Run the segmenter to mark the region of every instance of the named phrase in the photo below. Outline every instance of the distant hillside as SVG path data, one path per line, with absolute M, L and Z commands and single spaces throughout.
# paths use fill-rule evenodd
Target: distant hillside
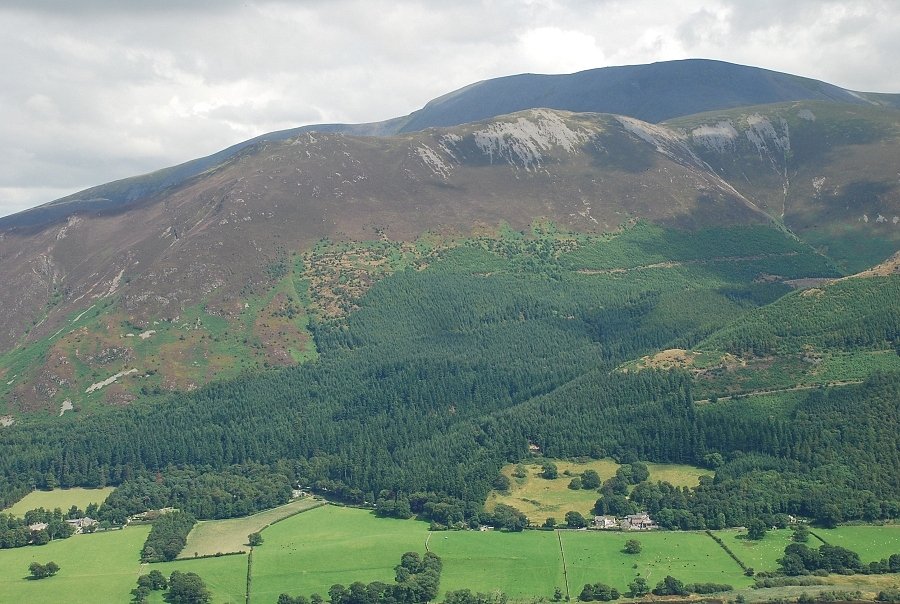
M 211 169 L 253 145 L 279 142 L 309 131 L 349 134 L 359 136 L 387 136 L 438 127 L 454 126 L 534 108 L 547 108 L 575 112 L 614 113 L 653 123 L 708 111 L 789 101 L 814 100 L 832 103 L 900 108 L 900 95 L 854 92 L 820 81 L 763 69 L 704 59 L 692 59 L 631 66 L 609 67 L 561 75 L 522 74 L 481 81 L 439 97 L 413 113 L 381 122 L 358 124 L 318 124 L 269 133 L 235 145 L 212 155 L 148 174 L 97 186 L 0 220 L 0 229 L 37 227 L 64 219 L 72 213 L 85 211 L 108 212 L 141 203 Z
M 153 320 L 183 321 L 198 304 L 229 320 L 241 315 L 248 297 L 273 285 L 292 261 L 292 255 L 323 238 L 414 240 L 429 231 L 451 236 L 506 223 L 517 229 L 528 228 L 535 219 L 549 220 L 578 232 L 608 232 L 635 218 L 688 227 L 742 223 L 768 223 L 769 217 L 708 169 L 684 141 L 672 132 L 635 120 L 604 115 L 533 111 L 460 127 L 377 139 L 308 132 L 280 143 L 257 143 L 211 170 L 163 191 L 126 211 L 81 211 L 70 214 L 65 223 L 47 227 L 7 228 L 0 231 L 0 300 L 7 310 L 0 318 L 0 350 L 51 336 L 80 316 L 121 298 L 120 319 L 129 321 L 134 335 L 153 328 Z
M 19 410 L 46 409 L 100 390 L 108 402 L 129 403 L 142 388 L 122 388 L 123 375 L 104 385 L 105 381 L 138 365 L 152 372 L 144 392 L 190 389 L 242 369 L 288 365 L 316 356 L 308 328 L 310 303 L 329 315 L 347 311 L 344 293 L 362 291 L 381 273 L 424 262 L 434 250 L 473 235 L 493 234 L 504 227 L 526 232 L 536 222 L 550 222 L 571 233 L 604 234 L 639 221 L 693 230 L 734 225 L 776 224 L 837 263 L 840 270 L 827 273 L 769 270 L 746 278 L 776 281 L 853 273 L 884 260 L 900 248 L 900 193 L 895 170 L 900 161 L 900 112 L 876 107 L 815 102 L 795 102 L 711 112 L 654 125 L 633 118 L 603 114 L 531 110 L 466 125 L 377 138 L 308 131 L 280 141 L 257 141 L 199 174 L 177 183 L 164 171 L 153 182 L 170 184 L 128 206 L 91 202 L 65 207 L 64 222 L 25 225 L 0 220 L 0 302 L 6 311 L 0 316 L 0 392 L 12 392 Z M 382 241 L 392 252 L 313 251 L 324 242 Z M 649 267 L 672 258 L 667 244 L 656 242 L 656 254 L 630 253 Z M 332 279 L 324 265 L 339 265 L 343 274 Z M 110 183 L 111 188 L 127 192 L 128 183 Z

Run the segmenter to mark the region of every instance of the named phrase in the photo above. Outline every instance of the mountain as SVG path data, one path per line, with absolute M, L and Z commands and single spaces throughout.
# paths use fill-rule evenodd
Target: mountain
M 701 465 L 717 474 L 691 490 L 609 478 L 602 492 L 609 505 L 645 506 L 664 527 L 696 530 L 786 522 L 789 513 L 824 523 L 900 518 L 897 397 L 900 380 L 900 288 L 895 255 L 900 247 L 900 113 L 879 98 L 819 88 L 827 98 L 724 107 L 654 123 L 626 115 L 535 107 L 461 124 L 402 133 L 412 120 L 398 121 L 373 136 L 311 130 L 278 133 L 168 171 L 96 188 L 80 197 L 0 220 L 0 506 L 35 488 L 120 486 L 98 517 L 116 523 L 148 507 L 183 506 L 206 518 L 242 515 L 285 500 L 296 483 L 352 504 L 377 501 L 447 526 L 489 521 L 482 507 L 503 465 L 525 460 L 534 448 L 553 458 L 604 457 Z M 771 76 L 747 90 L 816 89 L 808 82 Z
M 521 74 L 478 82 L 436 98 L 414 113 L 381 122 L 361 124 L 329 124 L 313 125 L 266 134 L 235 145 L 212 155 L 149 174 L 94 187 L 0 220 L 0 228 L 38 226 L 63 220 L 71 213 L 86 210 L 108 212 L 138 203 L 213 168 L 249 146 L 282 141 L 308 131 L 351 134 L 357 136 L 387 136 L 435 127 L 455 126 L 534 108 L 547 108 L 573 112 L 614 113 L 653 123 L 708 111 L 791 101 L 814 100 L 833 103 L 893 108 L 900 108 L 900 95 L 856 92 L 815 80 L 763 69 L 704 59 L 692 59 L 641 65 L 599 68 L 566 75 Z
M 690 61 L 580 73 L 584 98 L 598 98 L 588 82 L 611 81 L 636 72 L 634 87 L 649 86 L 649 72 L 732 73 L 733 87 L 718 96 L 727 103 L 814 92 L 830 99 L 745 106 L 679 117 L 657 124 L 622 115 L 531 109 L 461 125 L 388 135 L 412 122 L 394 122 L 376 137 L 333 132 L 287 131 L 256 139 L 195 162 L 108 185 L 0 221 L 0 277 L 7 286 L 0 293 L 0 393 L 9 412 L 60 411 L 81 404 L 127 404 L 145 396 L 195 388 L 239 373 L 300 363 L 317 355 L 313 324 L 349 314 L 372 284 L 402 268 L 428 265 L 430 257 L 473 237 L 496 237 L 506 229 L 525 232 L 544 222 L 571 234 L 601 235 L 642 221 L 692 231 L 739 225 L 768 225 L 787 231 L 834 263 L 833 270 L 761 272 L 759 278 L 833 277 L 860 271 L 895 253 L 900 243 L 900 198 L 895 167 L 900 159 L 900 112 L 810 80 L 714 62 Z M 656 86 L 671 88 L 674 100 L 682 79 L 657 75 Z M 147 377 L 143 385 L 131 378 L 136 372 Z M 757 96 L 741 97 L 744 87 Z

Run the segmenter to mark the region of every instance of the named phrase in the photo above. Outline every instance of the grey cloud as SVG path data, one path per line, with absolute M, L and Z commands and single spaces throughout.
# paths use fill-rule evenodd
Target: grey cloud
M 80 15 L 102 13 L 106 14 L 115 13 L 144 14 L 148 13 L 173 12 L 183 13 L 188 12 L 207 12 L 213 10 L 219 10 L 232 6 L 238 6 L 251 4 L 246 0 L 151 0 L 80 0 L 76 1 L 58 0 L 5 0 L 3 4 L 4 9 L 51 14 L 55 15 L 64 14 Z

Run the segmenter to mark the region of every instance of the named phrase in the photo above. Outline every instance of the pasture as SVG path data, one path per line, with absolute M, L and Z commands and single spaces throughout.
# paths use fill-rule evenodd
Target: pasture
M 863 525 L 853 525 L 843 526 L 833 529 L 812 529 L 813 533 L 819 536 L 829 544 L 844 547 L 859 553 L 861 560 L 866 563 L 887 558 L 893 554 L 900 554 L 900 525 L 895 524 L 881 526 Z M 818 546 L 818 541 L 813 536 L 808 545 L 814 547 Z
M 57 489 L 50 491 L 35 490 L 13 505 L 1 512 L 23 517 L 26 511 L 42 507 L 48 510 L 59 508 L 66 512 L 73 504 L 83 511 L 91 503 L 99 504 L 103 503 L 112 491 L 114 487 L 108 487 L 97 489 L 74 488 L 66 489 Z
M 252 600 L 273 601 L 282 593 L 307 596 L 315 592 L 325 596 L 331 584 L 393 580 L 393 568 L 404 551 L 426 552 L 426 547 L 444 560 L 440 593 L 465 588 L 485 592 L 501 589 L 515 600 L 552 596 L 555 587 L 565 588 L 560 541 L 564 552 L 570 593 L 576 597 L 584 583 L 606 582 L 625 592 L 630 581 L 639 574 L 653 584 L 670 574 L 686 582 L 717 582 L 742 587 L 753 583 L 717 543 L 703 532 L 662 532 L 634 533 L 587 531 L 532 531 L 517 533 L 461 531 L 428 532 L 424 522 L 379 519 L 364 510 L 328 506 L 289 518 L 263 531 L 264 544 L 253 551 Z M 637 538 L 644 550 L 635 556 L 621 551 L 628 538 Z
M 310 498 L 302 498 L 287 504 L 246 517 L 212 521 L 202 521 L 197 523 L 188 536 L 187 543 L 179 558 L 188 559 L 198 556 L 213 555 L 219 553 L 248 552 L 247 538 L 249 534 L 257 532 L 274 523 L 296 514 L 324 504 L 323 502 Z
M 53 541 L 46 545 L 0 550 L 0 598 L 4 602 L 64 602 L 71 604 L 126 601 L 140 571 L 139 553 L 150 530 L 150 526 L 137 526 L 124 529 L 85 535 L 77 535 L 65 540 Z M 28 565 L 35 561 L 44 564 L 50 561 L 56 562 L 61 568 L 56 576 L 37 581 L 28 580 Z
M 595 489 L 571 490 L 568 486 L 572 478 L 590 469 L 596 471 L 603 481 L 613 476 L 620 465 L 611 459 L 589 460 L 584 462 L 550 459 L 536 459 L 530 463 L 506 465 L 501 471 L 510 479 L 510 488 L 508 493 L 493 491 L 489 494 L 486 505 L 490 509 L 498 503 L 510 505 L 524 512 L 533 523 L 540 524 L 550 516 L 561 523 L 567 511 L 575 510 L 589 516 L 594 504 L 600 495 Z M 651 481 L 665 481 L 677 486 L 695 487 L 699 483 L 699 477 L 711 471 L 685 465 L 647 463 Z M 558 466 L 559 477 L 552 480 L 541 478 L 542 464 L 552 462 Z M 517 468 L 524 470 L 525 477 L 515 477 Z
M 484 592 L 503 590 L 514 601 L 530 601 L 541 597 L 549 599 L 557 586 L 575 599 L 585 583 L 605 582 L 624 593 L 635 576 L 643 576 L 652 586 L 669 574 L 685 582 L 727 583 L 743 591 L 753 582 L 714 540 L 702 532 L 527 531 L 520 533 L 462 531 L 430 532 L 426 523 L 413 520 L 380 519 L 365 510 L 328 505 L 295 513 L 312 502 L 305 500 L 248 518 L 242 527 L 231 521 L 208 522 L 211 529 L 218 523 L 228 528 L 209 532 L 211 543 L 225 543 L 223 535 L 245 536 L 259 522 L 294 514 L 262 530 L 264 544 L 253 549 L 251 599 L 255 602 L 274 602 L 281 593 L 307 596 L 316 592 L 326 597 L 331 584 L 375 581 L 393 582 L 394 568 L 405 551 L 432 551 L 444 560 L 440 596 L 451 590 L 467 588 Z M 0 600 L 14 602 L 87 602 L 126 601 L 138 575 L 156 568 L 167 576 L 174 570 L 198 573 L 210 589 L 215 603 L 240 604 L 245 601 L 248 556 L 240 555 L 180 560 L 142 566 L 137 557 L 150 528 L 145 525 L 51 542 L 47 546 L 0 550 Z M 900 552 L 900 525 L 879 526 L 846 526 L 831 530 L 813 530 L 829 542 L 856 550 L 866 562 Z M 740 539 L 744 531 L 724 530 L 715 532 L 744 563 L 758 571 L 775 569 L 792 532 L 786 529 L 769 531 L 761 542 Z M 57 576 L 39 581 L 27 580 L 29 563 L 52 561 L 62 568 Z M 860 581 L 865 591 L 880 581 L 896 581 L 895 574 L 882 577 L 839 578 L 841 582 Z M 622 552 L 626 540 L 634 538 L 642 544 L 642 552 L 632 555 Z M 162 604 L 162 594 L 154 593 L 150 602 Z M 820 542 L 812 537 L 808 545 L 815 548 Z
M 556 587 L 564 588 L 563 566 L 556 533 L 552 531 L 529 531 L 518 533 L 457 531 L 434 532 L 429 539 L 429 549 L 443 559 L 443 570 L 441 584 L 441 595 L 453 590 L 468 588 L 474 591 L 489 592 L 499 589 L 514 599 L 524 599 L 543 596 L 550 599 Z
M 281 593 L 309 595 L 316 592 L 326 597 L 330 586 L 337 583 L 348 585 L 354 581 L 371 582 L 377 580 L 389 583 L 394 581 L 394 567 L 399 563 L 401 555 L 409 550 L 424 553 L 428 527 L 426 523 L 413 520 L 380 519 L 367 511 L 329 505 L 285 519 L 261 532 L 265 543 L 253 549 L 252 600 L 262 602 L 274 602 Z
M 712 531 L 716 536 L 720 538 L 743 563 L 757 571 L 773 571 L 778 569 L 777 560 L 784 556 L 784 549 L 792 542 L 791 537 L 792 533 L 790 529 L 771 530 L 766 533 L 763 539 L 758 541 L 745 539 L 746 531 L 731 529 Z M 820 543 L 811 536 L 807 545 L 811 547 L 817 547 Z
M 157 569 L 167 577 L 175 570 L 185 573 L 194 572 L 200 576 L 212 595 L 212 602 L 216 604 L 245 604 L 247 569 L 247 555 L 231 555 L 225 556 L 192 560 L 183 560 L 145 565 L 141 568 L 141 573 L 145 574 Z M 164 602 L 162 592 L 155 592 L 149 602 L 153 604 L 160 604 Z M 124 595 L 119 601 L 125 601 Z M 129 589 L 136 587 L 136 582 Z
M 687 583 L 696 582 L 728 583 L 736 587 L 749 586 L 753 580 L 744 576 L 741 568 L 716 542 L 703 532 L 648 532 L 560 531 L 567 566 L 571 596 L 575 599 L 585 583 L 603 582 L 625 592 L 629 583 L 637 576 L 643 576 L 652 587 L 669 574 Z M 638 539 L 643 550 L 637 554 L 625 554 L 622 550 L 627 539 Z

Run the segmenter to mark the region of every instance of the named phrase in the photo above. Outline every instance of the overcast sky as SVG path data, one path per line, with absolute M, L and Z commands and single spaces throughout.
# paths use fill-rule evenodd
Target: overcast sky
M 900 2 L 893 0 L 621 0 L 444 0 L 440 2 L 408 2 L 404 0 L 313 0 L 290 2 L 203 0 L 0 0 L 0 216 L 105 182 L 150 171 L 202 156 L 265 132 L 313 123 L 374 121 L 407 114 L 437 96 L 481 79 L 518 73 L 568 73 L 589 68 L 695 57 L 719 59 L 813 77 L 856 90 L 900 93 Z

